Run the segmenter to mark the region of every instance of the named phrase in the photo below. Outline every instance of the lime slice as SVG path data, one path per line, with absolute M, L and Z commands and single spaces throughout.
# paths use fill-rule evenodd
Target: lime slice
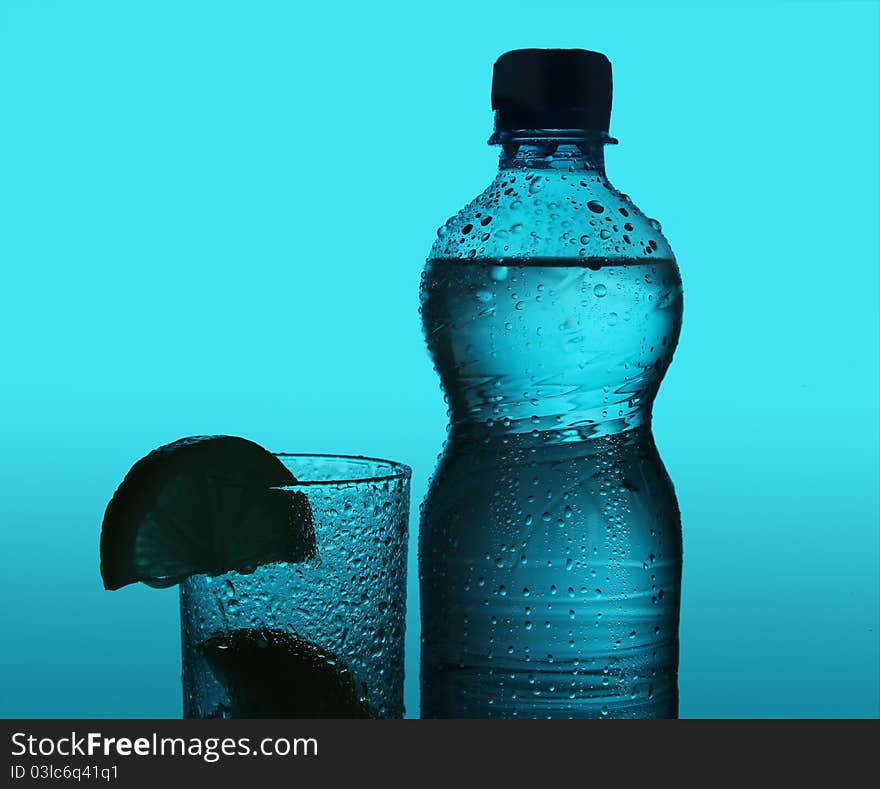
M 202 644 L 200 648 L 214 675 L 224 688 L 229 698 L 231 716 L 236 718 L 371 718 L 369 707 L 358 694 L 351 671 L 333 654 L 297 636 L 281 630 L 267 629 L 241 629 L 213 637 Z
M 116 589 L 139 580 L 156 587 L 170 586 L 193 574 L 218 575 L 232 570 L 247 574 L 261 565 L 276 561 L 299 562 L 315 556 L 315 532 L 308 498 L 300 491 L 278 490 L 280 486 L 295 484 L 297 480 L 278 458 L 254 442 L 233 436 L 189 437 L 160 447 L 133 465 L 106 508 L 101 533 L 101 573 L 106 589 Z

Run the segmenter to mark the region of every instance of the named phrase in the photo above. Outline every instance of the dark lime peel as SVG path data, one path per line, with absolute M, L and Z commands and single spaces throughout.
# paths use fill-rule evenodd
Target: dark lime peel
M 235 718 L 372 718 L 367 702 L 359 697 L 352 673 L 335 655 L 299 637 L 282 630 L 260 628 L 235 630 L 209 638 L 200 648 L 217 680 L 222 684 L 230 700 L 230 715 Z
M 139 580 L 156 587 L 170 586 L 193 574 L 218 575 L 232 570 L 248 574 L 261 565 L 276 561 L 300 562 L 316 556 L 314 523 L 309 501 L 303 492 L 277 489 L 298 482 L 278 458 L 252 441 L 233 436 L 188 437 L 158 448 L 134 464 L 108 504 L 101 529 L 101 573 L 106 589 L 113 590 Z

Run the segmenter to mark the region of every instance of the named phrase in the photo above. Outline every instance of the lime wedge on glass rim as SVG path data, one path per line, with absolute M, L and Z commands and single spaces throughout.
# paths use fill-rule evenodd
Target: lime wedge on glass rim
M 111 590 L 139 581 L 154 587 L 168 587 L 194 574 L 217 575 L 232 571 L 252 573 L 257 567 L 274 561 L 301 562 L 315 556 L 315 533 L 309 501 L 303 492 L 277 489 L 298 481 L 276 456 L 252 441 L 233 436 L 188 437 L 158 448 L 134 464 L 108 504 L 103 519 L 100 544 L 101 572 L 105 588 Z

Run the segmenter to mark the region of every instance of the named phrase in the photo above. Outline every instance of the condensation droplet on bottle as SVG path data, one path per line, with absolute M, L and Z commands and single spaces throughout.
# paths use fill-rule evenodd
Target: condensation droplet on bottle
M 604 284 L 600 283 L 595 286 L 593 290 L 596 297 L 601 298 L 605 297 L 607 292 L 607 288 Z

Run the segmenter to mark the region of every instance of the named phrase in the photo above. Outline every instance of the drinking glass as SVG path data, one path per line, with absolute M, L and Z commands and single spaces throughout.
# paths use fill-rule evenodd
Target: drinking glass
M 314 531 L 314 555 L 298 563 L 276 562 L 258 567 L 252 574 L 193 575 L 180 584 L 183 696 L 183 713 L 185 718 L 264 717 L 306 718 L 403 717 L 404 628 L 410 468 L 397 462 L 365 457 L 333 455 L 277 454 L 298 481 L 278 490 L 295 502 L 307 499 Z

